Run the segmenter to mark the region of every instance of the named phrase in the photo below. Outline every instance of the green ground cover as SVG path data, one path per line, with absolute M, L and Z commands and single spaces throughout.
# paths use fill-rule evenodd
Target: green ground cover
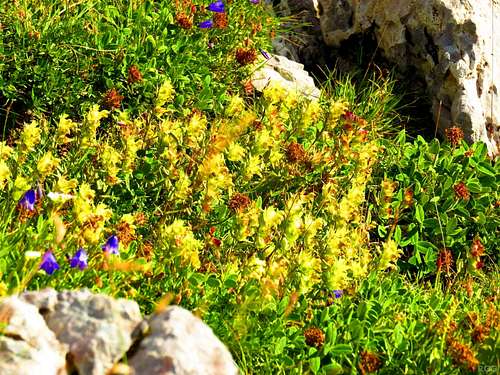
M 244 374 L 309 373 L 459 374 L 499 367 L 500 313 L 498 307 L 500 220 L 499 164 L 489 159 L 483 144 L 466 145 L 458 128 L 451 129 L 445 140 L 411 139 L 396 125 L 400 100 L 394 92 L 395 81 L 375 75 L 360 84 L 348 77 L 332 76 L 322 89 L 321 99 L 314 103 L 272 84 L 260 95 L 246 84 L 253 69 L 267 60 L 258 49 L 268 50 L 272 35 L 280 32 L 279 23 L 262 1 L 226 1 L 223 12 L 214 12 L 210 1 L 1 1 L 0 9 L 0 121 L 4 132 L 0 146 L 0 295 L 49 287 L 60 289 L 83 288 L 136 300 L 145 314 L 173 303 L 182 305 L 200 316 L 229 348 Z

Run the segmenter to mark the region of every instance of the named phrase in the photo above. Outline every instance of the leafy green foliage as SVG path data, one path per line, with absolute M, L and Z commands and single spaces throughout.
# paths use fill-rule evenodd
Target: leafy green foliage
M 229 85 L 240 81 L 246 74 L 234 58 L 235 49 L 242 46 L 254 24 L 263 26 L 251 32 L 253 42 L 263 47 L 268 44 L 264 37 L 274 24 L 262 21 L 267 16 L 263 7 L 250 4 L 235 4 L 229 7 L 229 23 L 226 29 L 201 30 L 197 26 L 200 21 L 210 16 L 210 12 L 201 10 L 202 1 L 183 2 L 184 6 L 172 1 L 137 1 L 117 2 L 113 1 L 57 2 L 45 0 L 35 2 L 31 1 L 7 2 L 0 7 L 0 21 L 2 29 L 0 36 L 0 122 L 11 124 L 16 116 L 20 122 L 27 117 L 26 113 L 45 113 L 57 118 L 62 112 L 74 117 L 80 114 L 80 106 L 85 111 L 90 103 L 102 102 L 108 90 L 115 89 L 123 96 L 123 105 L 137 115 L 151 108 L 156 87 L 168 77 L 180 94 L 175 101 L 178 106 L 192 106 L 204 110 L 220 109 L 226 99 L 226 92 Z M 191 18 L 192 28 L 182 28 L 176 19 L 179 14 Z M 142 75 L 140 80 L 131 80 L 129 69 L 135 66 Z
M 382 237 L 391 236 L 404 250 L 404 262 L 400 263 L 403 268 L 417 269 L 425 274 L 436 272 L 439 264 L 439 253 L 444 249 L 451 250 L 453 258 L 453 269 L 457 272 L 474 269 L 479 259 L 470 251 L 476 238 L 484 247 L 484 251 L 481 255 L 481 260 L 489 269 L 499 262 L 500 215 L 499 207 L 500 195 L 500 163 L 493 162 L 489 159 L 484 143 L 479 143 L 469 146 L 463 142 L 455 148 L 447 143 L 441 144 L 436 138 L 429 143 L 420 136 L 413 143 L 405 141 L 405 133 L 401 131 L 395 143 L 387 142 L 386 153 L 380 168 L 380 174 L 384 176 L 386 189 L 382 188 L 378 196 L 378 215 L 381 222 L 377 231 Z

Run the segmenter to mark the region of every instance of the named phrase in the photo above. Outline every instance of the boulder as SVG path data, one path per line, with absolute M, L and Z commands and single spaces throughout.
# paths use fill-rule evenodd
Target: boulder
M 137 351 L 129 359 L 128 363 L 135 374 L 165 375 L 192 375 L 196 374 L 213 375 L 235 375 L 239 372 L 229 352 L 213 333 L 211 329 L 198 318 L 185 309 L 175 306 L 171 306 L 152 316 L 148 322 L 149 331 L 141 341 Z
M 311 100 L 317 100 L 320 96 L 320 90 L 316 87 L 313 79 L 304 68 L 304 66 L 283 56 L 274 55 L 269 53 L 269 59 L 263 58 L 259 60 L 258 66 L 251 78 L 251 82 L 254 88 L 258 91 L 263 91 L 266 86 L 271 82 L 278 84 L 286 90 L 296 91 L 305 97 Z
M 66 374 L 66 358 L 67 347 L 59 342 L 52 331 L 48 328 L 43 318 L 36 307 L 23 301 L 17 297 L 13 296 L 3 299 L 0 303 L 0 374 L 12 374 L 27 375 L 31 374 L 46 375 L 59 375 Z
M 106 295 L 94 294 L 87 290 L 57 292 L 51 288 L 43 291 L 25 293 L 20 297 L 25 301 L 36 306 L 44 318 L 47 325 L 59 341 L 67 345 L 69 349 L 69 367 L 74 366 L 81 375 L 91 374 L 96 375 L 105 373 L 126 354 L 133 342 L 132 334 L 142 320 L 139 308 L 135 302 L 123 299 L 114 299 Z
M 357 34 L 374 32 L 379 50 L 388 61 L 394 63 L 403 71 L 413 69 L 426 82 L 428 94 L 432 100 L 432 110 L 436 124 L 441 132 L 452 126 L 460 126 L 468 141 L 482 141 L 487 145 L 490 155 L 500 155 L 500 106 L 499 102 L 500 66 L 500 37 L 498 37 L 500 16 L 500 0 L 471 1 L 467 0 L 318 0 L 321 30 L 326 44 L 333 47 L 348 46 L 345 42 Z

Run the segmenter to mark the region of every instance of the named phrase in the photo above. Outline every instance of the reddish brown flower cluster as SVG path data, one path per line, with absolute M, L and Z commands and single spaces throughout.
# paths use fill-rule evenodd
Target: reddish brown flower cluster
M 472 243 L 471 250 L 471 255 L 475 257 L 479 257 L 484 255 L 484 246 L 479 238 L 475 238 Z
M 146 241 L 142 243 L 139 249 L 138 254 L 141 257 L 145 258 L 147 261 L 151 261 L 153 256 L 154 250 L 153 244 L 151 242 L 147 241 Z
M 484 246 L 481 242 L 479 238 L 475 238 L 472 243 L 471 249 L 470 252 L 471 256 L 476 259 L 474 259 L 475 263 L 475 268 L 477 269 L 481 269 L 484 265 L 484 264 L 480 259 L 480 257 L 484 255 Z
M 188 16 L 184 12 L 176 14 L 175 18 L 177 23 L 181 28 L 186 29 L 191 29 L 193 25 L 193 20 L 192 16 Z
M 130 243 L 131 242 L 136 239 L 133 228 L 131 227 L 129 223 L 125 222 L 120 222 L 117 227 L 117 235 L 121 244 L 122 244 L 125 249 Z
M 350 124 L 356 123 L 360 125 L 366 125 L 366 120 L 350 111 L 347 111 L 341 116 L 345 123 Z
M 305 341 L 307 345 L 313 347 L 320 348 L 323 346 L 325 339 L 325 335 L 322 330 L 317 327 L 311 327 L 307 329 L 304 332 Z
M 219 29 L 223 29 L 227 28 L 229 21 L 226 13 L 215 13 L 213 17 L 213 21 L 214 27 Z
M 142 81 L 142 75 L 139 69 L 134 65 L 132 65 L 128 70 L 128 82 L 132 84 L 133 83 L 139 82 Z
M 231 210 L 235 212 L 240 212 L 250 205 L 251 201 L 249 197 L 246 194 L 236 193 L 231 198 L 228 205 Z
M 455 126 L 445 130 L 445 135 L 448 140 L 454 147 L 459 145 L 460 143 L 463 139 L 464 138 L 464 134 L 462 130 L 458 127 Z
M 358 365 L 361 374 L 371 373 L 375 372 L 382 366 L 382 362 L 381 361 L 377 355 L 368 351 L 362 351 L 360 354 L 360 359 Z
M 286 152 L 286 156 L 289 162 L 293 163 L 302 162 L 306 160 L 306 152 L 302 145 L 298 143 L 294 142 L 291 142 L 287 147 Z
M 209 234 L 209 239 L 212 245 L 217 246 L 215 247 L 220 247 L 222 243 L 222 241 L 214 235 L 216 230 L 216 228 L 212 226 L 210 229 Z
M 254 88 L 252 82 L 249 80 L 248 80 L 244 82 L 243 85 L 244 90 L 247 95 L 252 95 L 254 92 Z
M 476 313 L 469 313 L 467 316 L 468 322 L 470 326 L 472 329 L 471 333 L 471 337 L 472 341 L 476 343 L 480 343 L 484 341 L 488 336 L 489 335 L 490 327 L 486 325 L 481 324 Z
M 119 93 L 115 88 L 112 88 L 106 93 L 103 100 L 104 100 L 104 105 L 110 109 L 119 108 L 124 97 L 121 95 Z
M 452 337 L 448 337 L 447 342 L 448 347 L 447 350 L 453 361 L 456 365 L 461 366 L 466 368 L 470 371 L 476 371 L 479 362 L 471 348 L 466 345 L 461 343 L 456 339 Z
M 439 271 L 443 270 L 448 274 L 451 272 L 453 264 L 453 255 L 450 249 L 445 248 L 440 251 L 436 262 L 438 270 Z
M 413 200 L 414 194 L 411 188 L 407 188 L 404 193 L 404 197 L 403 200 L 406 206 L 412 206 L 413 204 Z
M 464 200 L 469 200 L 470 196 L 469 190 L 468 189 L 464 182 L 459 182 L 458 184 L 454 185 L 454 190 L 457 197 Z
M 247 65 L 252 63 L 256 60 L 257 56 L 257 53 L 255 49 L 251 48 L 238 48 L 235 53 L 235 57 L 239 64 L 243 66 L 243 65 Z
M 142 212 L 139 212 L 134 215 L 134 220 L 136 225 L 140 227 L 143 226 L 147 223 L 147 219 L 146 215 Z

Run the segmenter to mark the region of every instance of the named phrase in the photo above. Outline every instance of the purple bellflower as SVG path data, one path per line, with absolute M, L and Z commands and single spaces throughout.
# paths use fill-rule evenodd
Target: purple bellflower
M 211 20 L 206 20 L 204 21 L 199 24 L 199 28 L 205 29 L 209 29 L 213 27 L 213 21 Z
M 343 291 L 341 290 L 334 290 L 333 293 L 334 293 L 334 297 L 337 299 L 342 297 L 343 293 Z
M 20 200 L 19 203 L 20 207 L 30 211 L 34 211 L 34 207 L 36 200 L 36 194 L 35 190 L 31 189 L 30 188 L 23 196 Z
M 70 259 L 70 267 L 74 268 L 79 266 L 80 270 L 81 270 L 85 269 L 88 265 L 87 260 L 88 262 L 88 256 L 84 249 L 83 248 L 79 248 L 76 252 L 74 256 Z
M 224 13 L 225 8 L 224 3 L 220 0 L 218 0 L 214 2 L 208 5 L 207 9 L 213 12 L 222 13 Z
M 263 57 L 267 60 L 269 60 L 271 57 L 265 50 L 261 49 L 260 50 L 260 51 Z
M 48 250 L 42 257 L 42 261 L 39 267 L 39 268 L 44 270 L 48 275 L 52 275 L 54 271 L 55 271 L 60 268 L 55 257 L 52 252 L 52 251 Z
M 118 251 L 119 245 L 119 241 L 117 237 L 118 236 L 113 235 L 108 238 L 108 239 L 105 245 L 102 246 L 103 251 L 108 255 L 111 254 L 119 255 L 119 249 Z
M 253 4 L 259 4 L 260 0 L 251 0 L 249 1 Z

